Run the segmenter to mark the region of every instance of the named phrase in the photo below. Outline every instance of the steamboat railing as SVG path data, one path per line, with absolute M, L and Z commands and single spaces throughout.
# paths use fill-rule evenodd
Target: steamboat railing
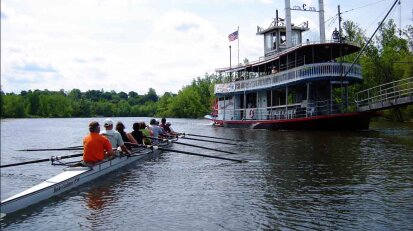
M 260 57 L 258 60 L 252 61 L 247 64 L 248 65 L 256 65 L 261 62 L 265 62 L 265 61 L 274 59 L 278 56 L 281 56 L 291 52 L 301 47 L 316 45 L 324 45 L 322 44 L 328 45 L 332 43 L 339 43 L 339 41 L 335 40 L 327 40 L 323 42 L 319 41 L 310 41 L 298 44 L 292 47 L 282 50 L 283 51 L 274 52 L 274 55 L 269 55 Z M 245 66 L 247 65 L 241 64 L 237 66 L 229 67 L 217 68 L 215 71 L 219 72 L 234 71 L 234 69 L 243 68 L 247 67 Z M 346 41 L 342 44 L 346 44 L 355 46 L 359 46 L 356 42 Z
M 356 96 L 356 102 L 358 111 L 373 111 L 386 109 L 409 104 L 413 104 L 413 77 L 399 80 L 384 84 L 371 88 L 358 92 Z
M 220 84 L 215 84 L 215 94 L 222 94 L 239 92 L 248 91 L 267 88 L 286 84 L 301 80 L 310 79 L 330 77 L 340 77 L 341 73 L 345 73 L 349 72 L 346 77 L 356 78 L 361 80 L 362 78 L 360 65 L 354 65 L 352 69 L 349 71 L 351 64 L 347 63 L 318 63 L 316 64 L 311 64 L 298 67 L 290 70 L 272 74 L 258 77 L 251 79 Z
M 225 120 L 281 120 L 297 118 L 307 118 L 317 116 L 337 114 L 344 113 L 341 109 L 343 105 L 338 103 L 331 103 L 330 100 L 325 100 L 323 101 L 309 101 L 311 102 L 304 101 L 300 103 L 291 104 L 285 105 L 273 106 L 262 108 L 233 109 L 222 109 L 218 115 L 218 118 Z

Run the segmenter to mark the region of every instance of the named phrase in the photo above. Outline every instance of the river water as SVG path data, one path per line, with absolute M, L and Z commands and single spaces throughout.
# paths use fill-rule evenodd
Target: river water
M 18 212 L 1 217 L 1 230 L 308 230 L 413 230 L 413 124 L 383 123 L 372 123 L 369 131 L 347 132 L 317 132 L 253 130 L 214 128 L 205 120 L 171 119 L 175 131 L 234 139 L 248 139 L 248 147 L 181 139 L 182 142 L 230 151 L 238 154 L 228 154 L 175 144 L 173 149 L 232 158 L 251 160 L 248 164 L 175 153 L 164 153 L 160 156 L 143 162 L 133 163 L 124 168 L 54 198 Z M 51 148 L 81 145 L 82 138 L 88 133 L 87 126 L 92 119 L 22 119 L 1 121 L 1 164 L 47 158 L 53 155 L 66 155 L 80 152 L 21 152 L 16 149 L 39 148 Z M 53 166 L 47 162 L 1 169 L 1 200 L 54 176 L 62 170 L 62 166 Z M 142 120 L 148 122 L 150 118 L 114 118 L 115 122 L 121 119 L 130 131 L 133 122 Z M 102 123 L 104 118 L 96 118 Z

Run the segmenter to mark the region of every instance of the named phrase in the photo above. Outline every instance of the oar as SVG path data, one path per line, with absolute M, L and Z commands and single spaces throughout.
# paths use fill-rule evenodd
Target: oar
M 3 165 L 0 166 L 0 168 L 10 167 L 15 166 L 23 165 L 35 163 L 45 162 L 49 161 L 53 161 L 63 159 L 78 157 L 83 156 L 83 153 L 79 154 L 76 154 L 64 156 L 53 156 L 49 158 L 45 159 L 41 159 L 37 160 L 24 162 L 11 164 Z
M 198 141 L 207 142 L 215 143 L 224 144 L 238 146 L 244 146 L 246 145 L 231 143 L 222 142 L 216 141 L 208 140 L 193 138 L 191 138 L 183 136 L 184 137 L 180 137 L 180 138 L 185 139 Z
M 207 155 L 203 154 L 196 153 L 183 151 L 170 149 L 164 148 L 157 146 L 152 146 L 153 149 L 156 149 L 164 151 L 173 152 L 190 155 L 205 157 L 219 159 L 233 161 L 241 163 L 245 163 L 249 161 L 246 160 L 243 160 L 228 158 L 216 156 Z
M 206 142 L 216 143 L 223 144 L 238 146 L 247 147 L 251 147 L 248 145 L 238 144 L 232 143 L 220 142 L 218 141 L 208 140 L 193 138 L 185 137 L 185 134 L 184 133 L 180 133 L 184 135 L 184 136 L 179 137 L 179 138 L 191 140 Z M 154 139 L 154 137 L 147 137 L 150 138 Z
M 75 147 L 59 148 L 54 148 L 38 149 L 29 149 L 15 150 L 18 151 L 33 151 L 31 152 L 38 151 L 55 151 L 72 150 L 83 150 L 83 146 L 77 146 L 79 147 Z
M 181 133 L 184 135 L 199 137 L 210 138 L 214 139 L 225 140 L 239 142 L 244 142 L 247 140 L 241 140 L 231 139 L 219 137 L 215 137 L 202 135 L 193 134 L 185 133 Z
M 174 141 L 171 141 L 172 143 L 177 144 L 189 146 L 194 147 L 210 150 L 220 152 L 231 154 L 238 154 L 233 152 L 227 151 L 211 148 L 206 147 L 190 144 L 184 143 L 176 141 L 172 140 Z M 168 140 L 152 137 L 148 137 L 144 136 L 144 137 L 154 139 L 163 141 L 167 141 L 169 142 Z
M 203 149 L 215 151 L 224 153 L 233 154 L 239 154 L 237 153 L 236 153 L 228 151 L 222 150 L 211 148 L 195 145 L 191 144 L 183 143 L 176 141 L 171 141 L 175 144 L 177 144 L 189 146 L 198 148 L 202 148 Z

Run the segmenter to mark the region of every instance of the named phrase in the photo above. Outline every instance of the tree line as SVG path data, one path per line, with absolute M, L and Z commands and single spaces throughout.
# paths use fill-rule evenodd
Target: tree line
M 19 94 L 0 92 L 1 118 L 69 117 L 94 117 L 98 116 L 111 117 L 126 117 L 130 116 L 143 117 L 150 117 L 199 118 L 211 112 L 211 105 L 214 99 L 214 84 L 224 82 L 224 77 L 206 73 L 203 78 L 199 77 L 192 80 L 191 84 L 184 87 L 176 94 L 168 92 L 159 97 L 151 87 L 146 94 L 140 95 L 133 91 L 127 92 L 121 92 L 97 90 L 89 90 L 83 93 L 78 89 L 54 91 L 44 90 L 23 91 Z M 382 26 L 371 44 L 369 44 L 357 63 L 362 66 L 363 84 L 350 88 L 350 96 L 358 91 L 385 83 L 413 76 L 413 28 L 412 24 L 402 31 L 403 36 L 398 36 L 399 32 L 393 20 L 390 20 Z M 342 34 L 346 41 L 351 41 L 363 46 L 368 39 L 362 29 L 355 23 L 347 20 L 343 25 Z M 413 105 L 404 108 L 385 110 L 385 118 L 399 121 L 413 118 Z M 358 54 L 345 56 L 342 61 L 352 62 Z
M 132 116 L 141 117 L 164 116 L 178 118 L 198 118 L 203 116 L 209 112 L 213 96 L 213 89 L 214 75 L 210 75 L 206 74 L 205 78 L 200 78 L 194 79 L 190 85 L 186 86 L 176 94 L 168 92 L 159 97 L 154 89 L 150 87 L 146 94 L 140 95 L 137 92 L 131 91 L 127 93 L 122 91 L 121 92 L 98 90 L 89 90 L 83 93 L 78 89 L 54 91 L 45 90 L 23 91 L 20 94 L 0 92 L 1 114 L 2 118 L 35 118 L 39 117 L 46 118 L 79 117 L 94 117 L 98 116 L 111 117 L 125 117 Z

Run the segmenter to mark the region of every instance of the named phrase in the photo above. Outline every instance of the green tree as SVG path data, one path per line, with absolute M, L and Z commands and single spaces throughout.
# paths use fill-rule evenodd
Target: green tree
M 92 114 L 92 102 L 89 100 L 85 99 L 81 99 L 80 101 L 79 108 L 79 116 L 82 117 L 89 117 L 96 116 L 96 114 Z
M 148 93 L 144 96 L 143 101 L 144 103 L 148 101 L 156 102 L 158 101 L 158 97 L 156 93 L 155 89 L 151 88 L 149 88 Z
M 74 100 L 80 100 L 82 98 L 82 94 L 80 90 L 78 89 L 73 89 L 69 92 L 68 97 L 69 99 Z
M 122 117 L 128 116 L 130 115 L 131 107 L 128 102 L 124 99 L 122 99 L 117 105 L 116 117 L 117 116 L 124 116 Z
M 0 117 L 2 118 L 5 118 L 4 113 L 5 113 L 4 108 L 4 93 L 1 89 L 0 92 L 0 110 L 1 108 L 0 113 L 1 113 Z
M 39 93 L 37 92 L 32 92 L 34 93 L 29 93 L 27 96 L 29 105 L 28 108 L 28 113 L 33 116 L 39 116 L 40 100 Z
M 120 99 L 127 100 L 128 98 L 128 94 L 126 94 L 126 93 L 122 91 L 117 94 L 120 98 Z
M 115 108 L 114 104 L 104 100 L 102 100 L 100 101 L 95 103 L 94 106 L 95 106 L 94 109 L 93 114 L 97 116 L 101 116 L 110 117 L 115 116 Z
M 201 109 L 205 107 L 201 104 L 201 98 L 198 91 L 195 89 L 191 87 L 183 87 L 185 88 L 178 93 L 178 94 L 171 103 L 169 110 L 170 110 L 171 114 L 172 117 L 185 118 L 185 117 L 190 118 L 197 118 L 201 117 L 206 114 L 206 111 Z
M 23 118 L 27 116 L 25 112 L 24 101 L 23 97 L 19 95 L 11 94 L 7 94 L 2 97 L 4 101 L 2 105 L 3 105 L 3 114 L 5 118 Z
M 138 93 L 134 92 L 135 91 L 130 91 L 128 94 L 128 98 L 134 98 L 138 97 Z
M 159 98 L 159 100 L 157 103 L 157 116 L 164 117 L 170 117 L 171 115 L 171 113 L 169 109 L 169 105 L 171 105 L 174 96 L 173 94 L 169 92 L 165 92 L 163 96 Z

